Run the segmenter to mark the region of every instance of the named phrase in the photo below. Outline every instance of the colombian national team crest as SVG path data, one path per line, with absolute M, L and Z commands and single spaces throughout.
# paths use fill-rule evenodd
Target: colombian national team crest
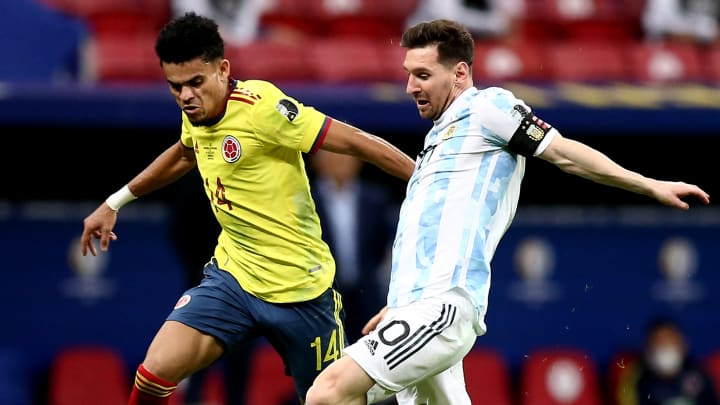
M 242 148 L 240 142 L 234 137 L 228 134 L 223 140 L 221 148 L 223 158 L 226 162 L 231 163 L 238 161 L 241 156 L 242 152 Z
M 191 300 L 192 299 L 191 295 L 187 294 L 186 294 L 179 298 L 174 307 L 174 309 L 178 309 L 183 307 L 187 305 Z

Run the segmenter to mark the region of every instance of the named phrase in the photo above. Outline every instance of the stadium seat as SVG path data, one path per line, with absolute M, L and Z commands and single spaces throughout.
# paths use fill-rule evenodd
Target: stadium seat
M 387 76 L 380 61 L 382 56 L 376 41 L 371 39 L 355 38 L 329 38 L 327 39 L 318 39 L 309 45 L 310 62 L 316 78 L 319 82 L 336 84 L 343 83 L 378 81 L 387 81 Z
M 487 81 L 491 82 L 507 80 L 538 81 L 544 81 L 550 78 L 550 70 L 543 49 L 543 43 L 524 41 L 508 43 L 499 42 L 477 41 L 475 47 L 475 57 L 473 65 L 473 76 L 476 81 Z
M 649 84 L 703 81 L 704 77 L 700 55 L 697 48 L 692 43 L 658 43 L 634 42 L 627 46 L 628 59 L 631 63 L 631 78 L 639 82 Z
M 546 349 L 537 349 L 526 358 L 521 367 L 519 386 L 520 396 L 520 405 L 601 405 L 602 399 L 599 387 L 597 370 L 594 362 L 587 353 L 579 349 L 567 348 L 548 348 Z
M 102 35 L 143 31 L 155 32 L 170 18 L 170 8 L 168 0 L 43 0 L 44 3 L 66 13 L 80 17 L 89 23 L 93 35 Z
M 155 34 L 139 32 L 141 33 L 127 33 L 123 35 L 111 35 L 99 36 L 94 39 L 86 51 L 84 67 L 84 76 L 86 81 L 101 83 L 155 82 L 164 83 L 164 76 L 154 51 Z
M 203 404 L 210 405 L 221 405 L 227 403 L 226 392 L 226 388 L 225 386 L 226 382 L 221 368 L 211 368 L 206 374 L 201 393 Z
M 381 68 L 385 75 L 384 80 L 404 85 L 407 84 L 408 75 L 403 66 L 404 58 L 405 60 L 406 49 L 400 46 L 399 42 L 378 41 L 376 45 L 381 56 L 380 55 Z
M 465 379 L 468 392 L 473 403 L 489 405 L 513 405 L 511 391 L 511 375 L 507 364 L 504 358 L 497 352 L 491 349 L 477 347 L 472 349 L 464 359 L 463 363 Z
M 548 9 L 550 19 L 557 22 L 560 26 L 561 35 L 567 40 L 604 41 L 624 41 L 636 39 L 640 32 L 640 26 L 637 21 L 633 20 L 630 13 L 621 6 L 621 1 L 613 0 L 544 0 L 550 2 Z
M 720 349 L 713 352 L 706 356 L 704 363 L 706 369 L 709 375 L 713 381 L 717 392 L 720 392 Z
M 561 26 L 557 21 L 552 19 L 552 13 L 550 9 L 549 0 L 524 0 L 524 12 L 517 24 L 517 29 L 520 37 L 527 41 L 542 42 L 552 42 L 562 39 L 562 34 Z
M 355 37 L 372 37 L 399 43 L 407 17 L 416 7 L 418 0 L 359 0 L 356 8 L 345 10 L 325 10 L 330 16 L 328 23 L 329 34 L 334 36 Z
M 128 399 L 131 383 L 124 360 L 116 350 L 110 347 L 94 346 L 79 346 L 60 350 L 51 366 L 49 381 L 49 405 L 94 405 L 100 403 L 104 405 L 125 405 Z
M 326 34 L 328 17 L 324 7 L 324 0 L 305 0 L 301 1 L 293 0 L 272 0 L 267 3 L 266 7 L 261 16 L 260 25 L 269 29 L 290 31 L 302 36 L 314 37 Z
M 638 360 L 638 354 L 630 350 L 622 350 L 624 351 L 619 351 L 613 355 L 608 366 L 607 373 L 607 394 L 609 405 L 619 405 L 622 383 Z
M 273 347 L 265 343 L 256 346 L 251 357 L 251 363 L 249 380 L 247 383 L 248 390 L 247 395 L 247 403 L 252 404 L 275 405 L 283 405 L 297 397 L 293 379 L 285 374 L 285 369 L 282 360 Z
M 299 45 L 265 41 L 257 41 L 241 46 L 228 46 L 226 50 L 226 56 L 231 62 L 231 72 L 234 77 L 241 80 L 254 79 L 260 79 L 272 81 L 308 81 L 314 79 L 314 73 L 309 62 L 309 58 L 304 45 Z
M 709 83 L 716 84 L 720 84 L 720 46 L 716 45 L 701 50 L 700 56 L 701 58 L 701 64 L 704 68 L 704 74 L 705 78 Z
M 571 41 L 551 44 L 547 45 L 546 52 L 553 78 L 558 81 L 591 82 L 597 83 L 627 80 L 629 76 L 627 62 L 621 48 L 614 42 L 580 41 Z

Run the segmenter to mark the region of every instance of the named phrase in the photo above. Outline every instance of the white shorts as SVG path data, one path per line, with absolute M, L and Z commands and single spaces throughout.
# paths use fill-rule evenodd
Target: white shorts
M 464 383 L 462 360 L 474 345 L 479 327 L 478 312 L 470 299 L 460 290 L 455 289 L 434 297 L 421 300 L 399 308 L 391 308 L 376 329 L 353 344 L 345 348 L 344 353 L 354 359 L 377 384 L 368 392 L 368 404 L 396 395 L 399 404 L 471 404 Z

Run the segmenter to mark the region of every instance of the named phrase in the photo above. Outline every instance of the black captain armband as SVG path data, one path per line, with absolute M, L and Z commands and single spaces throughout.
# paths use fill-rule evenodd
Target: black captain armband
M 522 117 L 519 127 L 515 131 L 508 144 L 508 149 L 513 152 L 528 157 L 533 156 L 539 145 L 547 134 L 552 128 L 549 124 L 538 118 L 531 112 L 520 106 L 515 106 L 515 111 L 520 113 Z

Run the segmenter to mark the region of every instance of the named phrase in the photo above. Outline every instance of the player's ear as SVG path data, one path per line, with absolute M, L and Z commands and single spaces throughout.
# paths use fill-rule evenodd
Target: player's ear
M 219 68 L 220 79 L 223 81 L 227 82 L 227 80 L 230 74 L 230 61 L 227 59 L 222 59 L 220 63 Z

